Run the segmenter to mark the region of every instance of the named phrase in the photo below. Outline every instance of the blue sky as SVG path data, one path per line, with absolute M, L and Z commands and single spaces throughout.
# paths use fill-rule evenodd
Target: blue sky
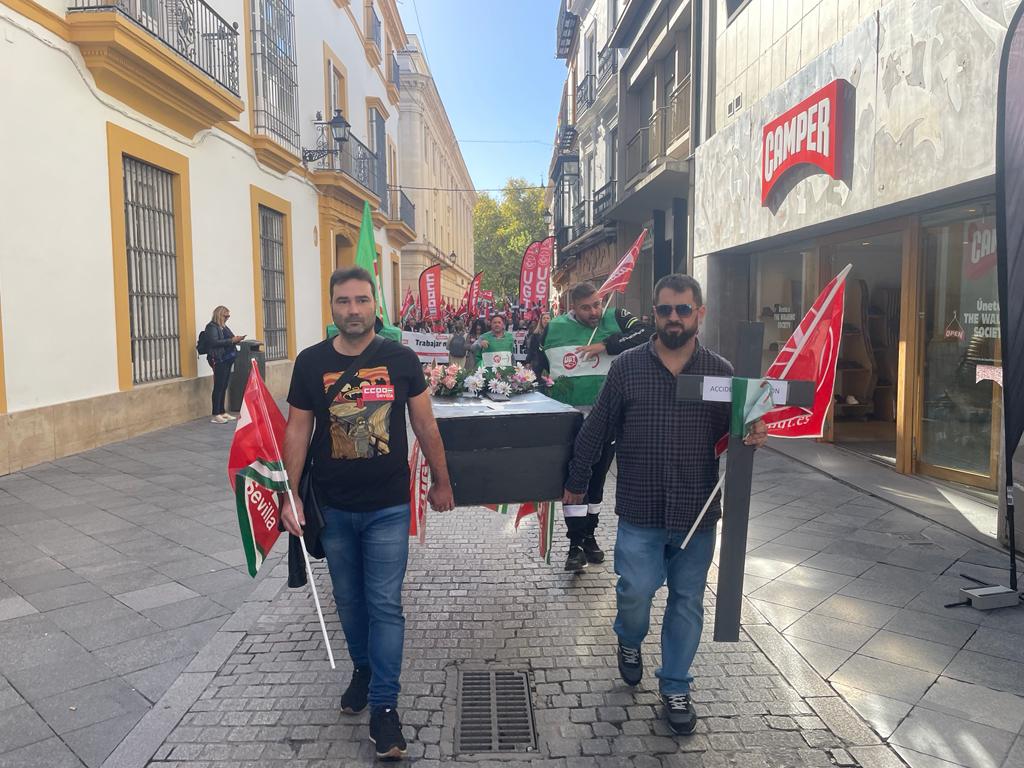
M 554 58 L 558 0 L 397 0 L 406 31 L 419 36 L 476 189 L 502 187 L 508 177 L 521 176 L 538 185 L 546 180 L 566 63 Z M 477 143 L 466 140 L 489 140 L 532 141 L 544 143 Z

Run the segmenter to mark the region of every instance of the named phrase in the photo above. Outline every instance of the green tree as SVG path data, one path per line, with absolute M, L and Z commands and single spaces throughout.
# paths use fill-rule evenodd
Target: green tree
M 520 264 L 525 250 L 532 242 L 547 237 L 547 226 L 544 221 L 544 191 L 521 178 L 510 178 L 497 199 L 485 193 L 478 198 L 474 211 L 474 242 L 476 271 L 483 271 L 482 288 L 494 291 L 496 302 L 508 296 L 518 301 Z

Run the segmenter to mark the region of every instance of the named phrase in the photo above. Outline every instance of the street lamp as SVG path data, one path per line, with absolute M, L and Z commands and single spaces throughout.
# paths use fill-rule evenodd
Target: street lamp
M 317 111 L 314 124 L 319 130 L 317 149 L 302 149 L 302 158 L 304 163 L 314 162 L 341 152 L 343 146 L 350 138 L 350 125 L 343 115 L 341 109 L 336 109 L 333 117 L 328 121 L 323 121 L 321 112 Z M 329 130 L 335 146 L 331 148 L 327 146 L 325 130 Z

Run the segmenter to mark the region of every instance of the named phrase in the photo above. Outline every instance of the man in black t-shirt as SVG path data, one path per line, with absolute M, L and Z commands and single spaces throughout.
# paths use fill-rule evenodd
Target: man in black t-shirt
M 373 277 L 360 267 L 333 272 L 330 282 L 331 311 L 339 335 L 303 350 L 296 359 L 288 399 L 290 410 L 284 445 L 285 468 L 292 479 L 301 476 L 308 450 L 312 450 L 312 482 L 326 522 L 320 537 L 327 559 L 337 608 L 354 668 L 350 684 L 341 699 L 341 710 L 352 715 L 371 705 L 370 735 L 380 759 L 399 759 L 407 753 L 396 708 L 404 638 L 401 592 L 408 556 L 410 481 L 405 408 L 433 475 L 428 497 L 433 508 L 441 512 L 453 509 L 453 498 L 441 438 L 433 415 L 422 368 L 413 350 L 376 336 L 374 329 L 376 305 Z M 300 498 L 293 513 L 287 500 L 281 513 L 286 529 L 297 536 L 305 522 Z M 328 404 L 326 394 L 367 349 L 367 356 Z

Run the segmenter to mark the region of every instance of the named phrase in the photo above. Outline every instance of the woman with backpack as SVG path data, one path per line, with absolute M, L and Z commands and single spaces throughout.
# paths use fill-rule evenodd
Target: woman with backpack
M 448 343 L 449 359 L 449 363 L 457 364 L 462 369 L 465 365 L 468 346 L 462 321 L 456 322 L 452 336 Z
M 211 422 L 221 424 L 233 421 L 237 418 L 226 412 L 225 397 L 234 361 L 237 355 L 236 345 L 245 339 L 245 335 L 235 335 L 226 324 L 231 312 L 224 306 L 217 306 L 213 312 L 211 320 L 206 326 L 202 334 L 205 338 L 196 346 L 201 347 L 204 340 L 207 361 L 213 370 L 212 411 Z

